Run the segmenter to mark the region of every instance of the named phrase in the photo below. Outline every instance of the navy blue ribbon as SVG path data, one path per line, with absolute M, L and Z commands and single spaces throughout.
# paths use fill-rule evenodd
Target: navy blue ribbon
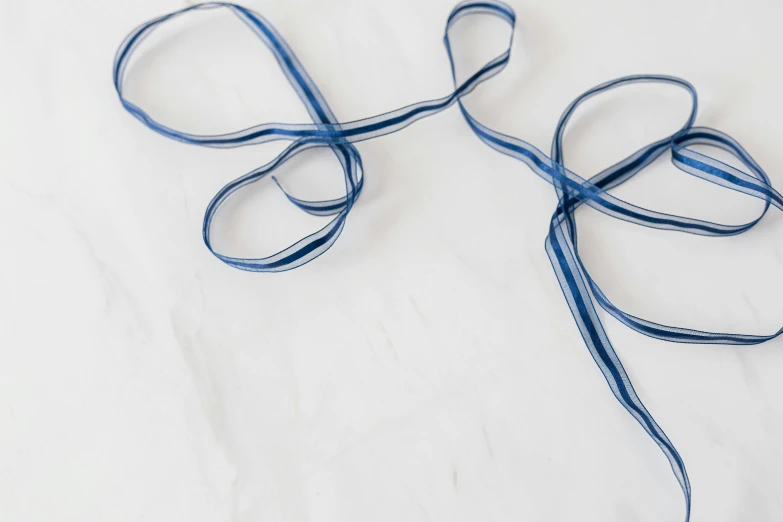
M 679 453 L 639 399 L 598 317 L 595 303 L 630 328 L 648 336 L 672 342 L 746 345 L 761 343 L 781 335 L 783 328 L 770 336 L 707 332 L 659 324 L 628 314 L 615 306 L 589 275 L 579 255 L 574 211 L 584 204 L 620 220 L 654 228 L 711 236 L 729 236 L 747 231 L 762 218 L 771 205 L 783 210 L 783 196 L 771 187 L 768 176 L 739 143 L 726 134 L 710 128 L 694 126 L 698 103 L 695 88 L 683 79 L 659 75 L 627 76 L 596 86 L 574 100 L 559 119 L 549 157 L 528 142 L 489 129 L 470 114 L 461 101 L 480 84 L 502 71 L 509 61 L 515 21 L 514 10 L 498 0 L 470 0 L 458 4 L 448 16 L 444 38 L 454 82 L 454 92 L 444 97 L 414 104 L 381 115 L 345 123 L 339 121 L 287 43 L 264 17 L 246 8 L 230 3 L 197 4 L 142 24 L 128 35 L 117 52 L 113 73 L 115 87 L 125 109 L 157 133 L 182 142 L 210 147 L 229 148 L 281 140 L 292 142 L 276 159 L 228 183 L 216 194 L 206 209 L 203 225 L 203 240 L 211 252 L 227 265 L 247 271 L 272 272 L 294 269 L 316 258 L 332 246 L 344 228 L 346 218 L 362 190 L 364 178 L 361 157 L 353 143 L 396 132 L 419 120 L 457 104 L 468 125 L 486 145 L 521 161 L 555 188 L 558 201 L 544 245 L 570 310 L 587 347 L 604 376 L 614 396 L 663 451 L 685 496 L 687 522 L 691 514 L 691 490 L 686 470 Z M 235 132 L 218 135 L 198 135 L 181 132 L 162 125 L 123 96 L 123 81 L 129 60 L 144 38 L 161 24 L 190 10 L 227 8 L 251 29 L 271 50 L 290 83 L 306 107 L 314 123 L 306 124 L 261 124 Z M 335 216 L 325 227 L 273 255 L 261 258 L 237 258 L 215 252 L 210 239 L 211 222 L 220 205 L 236 191 L 265 177 L 293 156 L 313 147 L 330 147 L 344 171 L 345 196 L 317 202 L 297 198 L 278 185 L 292 204 L 313 215 Z M 680 130 L 639 150 L 587 180 L 565 168 L 562 142 L 567 124 L 577 107 L 588 98 L 617 87 L 642 82 L 654 82 L 686 89 L 692 100 L 692 110 Z M 765 201 L 759 217 L 743 225 L 727 225 L 652 211 L 616 198 L 607 192 L 628 180 L 668 150 L 674 165 L 684 172 Z M 492 15 L 508 23 L 512 31 L 506 50 L 482 66 L 466 80 L 458 84 L 449 37 L 450 30 L 459 19 L 474 14 Z M 747 173 L 691 149 L 696 144 L 720 148 L 734 156 L 747 168 Z

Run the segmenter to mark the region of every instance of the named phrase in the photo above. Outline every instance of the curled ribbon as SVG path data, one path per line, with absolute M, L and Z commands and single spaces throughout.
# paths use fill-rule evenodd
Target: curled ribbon
M 583 203 L 614 218 L 649 227 L 709 236 L 737 235 L 753 227 L 772 205 L 783 211 L 783 196 L 772 188 L 768 176 L 738 142 L 718 130 L 694 126 L 698 103 L 695 87 L 680 78 L 658 75 L 626 76 L 594 87 L 574 100 L 560 117 L 552 143 L 550 157 L 523 140 L 494 131 L 476 120 L 462 104 L 462 97 L 503 70 L 509 61 L 516 13 L 507 5 L 497 0 L 469 0 L 456 5 L 447 20 L 444 38 L 454 82 L 454 91 L 445 97 L 417 103 L 370 118 L 340 123 L 290 47 L 266 19 L 245 7 L 228 3 L 197 4 L 143 23 L 128 35 L 116 53 L 113 72 L 114 85 L 124 108 L 152 130 L 177 141 L 209 147 L 230 148 L 286 139 L 292 143 L 272 161 L 228 183 L 213 197 L 206 210 L 203 225 L 203 241 L 215 256 L 232 267 L 248 271 L 275 272 L 288 270 L 304 265 L 330 248 L 343 230 L 346 219 L 364 184 L 362 161 L 354 143 L 399 131 L 416 121 L 457 104 L 471 130 L 489 147 L 524 162 L 532 171 L 554 186 L 558 201 L 545 242 L 546 251 L 580 333 L 616 399 L 633 416 L 664 453 L 683 492 L 686 505 L 686 522 L 691 518 L 691 489 L 684 463 L 674 446 L 641 402 L 607 336 L 595 308 L 595 303 L 628 327 L 647 336 L 672 342 L 740 345 L 757 344 L 780 336 L 783 328 L 770 336 L 707 332 L 658 324 L 626 313 L 612 304 L 588 273 L 578 253 L 575 211 Z M 200 135 L 181 132 L 162 125 L 123 96 L 123 83 L 129 59 L 145 37 L 161 24 L 190 10 L 227 8 L 251 29 L 268 47 L 311 116 L 312 124 L 262 124 L 228 134 Z M 261 258 L 237 258 L 215 252 L 210 240 L 211 223 L 218 208 L 234 192 L 269 175 L 275 169 L 300 152 L 315 147 L 330 147 L 344 171 L 345 197 L 321 201 L 308 201 L 293 196 L 278 185 L 293 205 L 315 216 L 335 216 L 325 227 L 273 255 Z M 585 100 L 616 87 L 641 82 L 653 82 L 685 88 L 693 100 L 690 115 L 678 131 L 639 150 L 587 180 L 565 168 L 562 139 L 567 125 L 576 108 Z M 764 201 L 764 207 L 758 218 L 741 225 L 726 225 L 648 210 L 611 196 L 608 192 L 632 177 L 669 149 L 673 164 L 684 172 Z M 459 19 L 475 14 L 492 15 L 508 23 L 512 31 L 506 50 L 484 65 L 463 82 L 458 84 L 448 32 Z M 696 144 L 722 148 L 746 166 L 749 174 L 689 148 Z

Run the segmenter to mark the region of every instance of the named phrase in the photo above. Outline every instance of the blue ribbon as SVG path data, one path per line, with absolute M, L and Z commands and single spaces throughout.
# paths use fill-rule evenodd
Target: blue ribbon
M 686 522 L 690 519 L 691 490 L 684 463 L 676 449 L 639 399 L 598 317 L 595 303 L 630 328 L 648 336 L 672 342 L 746 345 L 761 343 L 781 335 L 783 328 L 770 336 L 707 332 L 664 325 L 628 314 L 614 305 L 590 276 L 579 255 L 574 211 L 584 204 L 617 219 L 654 228 L 710 236 L 729 236 L 747 231 L 762 218 L 771 205 L 783 210 L 783 196 L 771 187 L 768 176 L 739 143 L 726 134 L 710 128 L 693 126 L 698 104 L 696 91 L 690 83 L 675 77 L 656 75 L 627 76 L 601 84 L 585 92 L 568 106 L 558 122 L 549 157 L 529 143 L 490 129 L 471 116 L 461 100 L 479 85 L 502 71 L 509 61 L 516 13 L 507 5 L 497 0 L 468 0 L 457 5 L 448 16 L 444 38 L 454 82 L 454 92 L 444 97 L 414 104 L 381 115 L 341 124 L 287 43 L 264 17 L 242 6 L 228 3 L 198 4 L 154 19 L 134 29 L 121 44 L 115 59 L 113 74 L 115 87 L 124 108 L 151 129 L 167 137 L 190 144 L 226 148 L 283 140 L 292 142 L 277 158 L 225 185 L 207 206 L 203 224 L 203 240 L 211 252 L 224 263 L 239 269 L 260 272 L 277 272 L 296 268 L 316 258 L 332 246 L 344 228 L 346 218 L 361 193 L 364 180 L 361 156 L 353 143 L 396 132 L 419 120 L 457 104 L 471 130 L 487 145 L 526 164 L 535 173 L 554 186 L 558 201 L 544 246 L 571 312 L 587 347 L 615 397 L 663 451 L 685 496 Z M 269 48 L 311 116 L 312 124 L 262 124 L 220 136 L 183 133 L 161 124 L 123 96 L 123 83 L 128 61 L 143 39 L 161 24 L 190 10 L 227 8 L 249 27 Z M 334 200 L 310 201 L 295 197 L 278 185 L 292 204 L 313 215 L 335 216 L 325 227 L 271 256 L 260 258 L 236 258 L 215 252 L 210 239 L 211 222 L 218 208 L 232 193 L 271 174 L 276 168 L 300 152 L 316 147 L 330 147 L 344 171 L 345 195 Z M 678 131 L 639 150 L 587 180 L 565 168 L 562 142 L 565 129 L 576 108 L 585 100 L 616 87 L 641 82 L 653 82 L 685 88 L 693 101 L 690 115 Z M 764 207 L 758 218 L 741 225 L 726 225 L 648 210 L 611 196 L 607 191 L 630 179 L 669 149 L 673 163 L 680 170 L 719 185 L 764 200 Z M 508 23 L 511 29 L 508 47 L 461 83 L 457 82 L 449 35 L 450 30 L 459 19 L 474 14 L 493 15 Z M 691 149 L 696 144 L 721 148 L 734 156 L 748 169 L 747 173 Z

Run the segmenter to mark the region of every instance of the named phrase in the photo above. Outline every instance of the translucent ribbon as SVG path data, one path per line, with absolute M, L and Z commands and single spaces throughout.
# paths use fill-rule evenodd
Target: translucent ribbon
M 595 303 L 630 328 L 650 337 L 679 343 L 756 344 L 781 336 L 783 328 L 770 336 L 707 332 L 659 324 L 628 314 L 615 306 L 590 276 L 578 254 L 575 211 L 582 203 L 617 219 L 654 228 L 711 236 L 725 236 L 743 233 L 757 223 L 772 205 L 783 210 L 783 196 L 771 187 L 768 176 L 739 143 L 726 134 L 710 128 L 693 126 L 697 111 L 697 96 L 692 84 L 674 77 L 655 75 L 627 76 L 598 85 L 581 95 L 566 108 L 557 125 L 549 157 L 526 141 L 491 130 L 471 115 L 461 101 L 480 84 L 501 72 L 509 61 L 515 21 L 514 10 L 498 0 L 468 0 L 457 5 L 448 16 L 444 38 L 454 82 L 454 92 L 442 98 L 420 102 L 387 113 L 350 122 L 339 122 L 290 47 L 266 19 L 245 7 L 228 3 L 197 4 L 142 24 L 128 35 L 116 53 L 113 74 L 115 88 L 125 109 L 151 129 L 169 138 L 195 145 L 224 148 L 259 144 L 280 139 L 292 142 L 276 159 L 228 183 L 216 194 L 206 209 L 203 225 L 203 240 L 211 252 L 227 265 L 247 271 L 274 272 L 294 269 L 321 255 L 332 246 L 344 228 L 346 218 L 361 193 L 364 178 L 361 157 L 353 143 L 396 132 L 419 120 L 457 104 L 471 130 L 487 145 L 526 164 L 535 173 L 554 186 L 558 201 L 544 246 L 581 335 L 616 399 L 632 415 L 664 453 L 685 496 L 687 522 L 691 512 L 691 490 L 684 463 L 673 444 L 643 405 L 608 338 L 595 309 Z M 144 38 L 161 24 L 190 10 L 227 8 L 251 29 L 269 48 L 314 121 L 308 124 L 265 123 L 227 134 L 213 135 L 189 134 L 164 126 L 123 96 L 123 81 L 129 60 Z M 236 258 L 215 251 L 210 240 L 211 223 L 220 205 L 236 191 L 265 177 L 293 156 L 313 147 L 330 147 L 344 171 L 345 196 L 317 202 L 297 198 L 278 185 L 292 204 L 313 215 L 335 216 L 326 226 L 273 255 L 261 258 Z M 685 89 L 691 95 L 692 107 L 689 117 L 677 132 L 644 147 L 587 180 L 565 168 L 562 142 L 565 129 L 576 108 L 589 98 L 616 87 L 641 82 L 663 83 Z M 764 201 L 763 211 L 756 219 L 741 225 L 726 225 L 648 210 L 617 198 L 606 192 L 632 177 L 669 149 L 673 164 L 684 172 Z M 511 29 L 508 47 L 461 83 L 457 82 L 449 35 L 451 27 L 462 17 L 478 14 L 495 16 L 508 23 Z M 747 173 L 691 149 L 696 144 L 720 148 L 735 156 L 747 169 Z

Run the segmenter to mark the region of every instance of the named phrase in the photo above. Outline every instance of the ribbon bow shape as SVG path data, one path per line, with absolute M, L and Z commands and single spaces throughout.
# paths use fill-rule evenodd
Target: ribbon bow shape
M 381 115 L 340 123 L 290 47 L 270 23 L 259 14 L 239 5 L 220 2 L 198 4 L 151 20 L 134 29 L 119 46 L 113 68 L 113 82 L 123 107 L 153 131 L 182 142 L 209 147 L 230 148 L 281 140 L 291 141 L 289 146 L 273 160 L 228 183 L 216 193 L 206 209 L 202 228 L 204 243 L 217 258 L 236 269 L 259 272 L 276 272 L 294 269 L 320 256 L 335 243 L 365 183 L 361 157 L 353 143 L 397 132 L 419 120 L 457 105 L 468 125 L 480 140 L 499 152 L 517 159 L 554 187 L 558 199 L 544 246 L 577 326 L 586 345 L 617 400 L 657 444 L 669 462 L 685 498 L 687 522 L 691 511 L 691 488 L 683 460 L 667 436 L 642 403 L 609 340 L 596 311 L 595 304 L 632 329 L 650 337 L 680 343 L 731 344 L 742 345 L 757 344 L 780 336 L 783 328 L 768 336 L 710 332 L 663 325 L 626 313 L 613 304 L 588 273 L 578 253 L 575 212 L 583 203 L 614 218 L 649 227 L 709 236 L 728 236 L 743 233 L 759 222 L 771 205 L 783 210 L 783 196 L 774 189 L 764 171 L 736 140 L 718 130 L 694 126 L 698 104 L 696 91 L 688 81 L 665 75 L 633 75 L 606 82 L 583 93 L 566 108 L 556 127 L 549 156 L 523 140 L 493 130 L 479 122 L 463 105 L 462 98 L 504 69 L 509 62 L 516 16 L 510 6 L 498 0 L 470 0 L 457 4 L 447 19 L 444 38 L 455 90 L 442 98 L 423 101 Z M 231 10 L 270 50 L 312 119 L 312 123 L 298 124 L 265 123 L 231 133 L 216 135 L 198 135 L 177 131 L 158 122 L 123 96 L 123 84 L 129 60 L 146 36 L 162 24 L 189 11 L 219 8 Z M 315 147 L 330 147 L 340 163 L 344 174 L 345 196 L 316 202 L 297 198 L 278 185 L 292 204 L 313 215 L 334 217 L 326 226 L 273 255 L 260 258 L 238 258 L 215 252 L 210 239 L 211 223 L 221 204 L 239 189 L 264 178 L 296 154 Z M 563 137 L 569 120 L 583 101 L 614 88 L 642 82 L 654 82 L 686 89 L 693 103 L 687 120 L 677 132 L 645 146 L 587 180 L 566 168 L 563 153 Z M 668 150 L 674 165 L 684 172 L 764 201 L 764 207 L 758 218 L 741 225 L 727 225 L 653 211 L 616 198 L 608 192 L 631 178 Z M 449 34 L 456 21 L 471 15 L 491 15 L 505 21 L 511 29 L 507 48 L 458 84 Z M 697 144 L 719 148 L 733 155 L 749 172 L 743 171 L 689 148 Z

